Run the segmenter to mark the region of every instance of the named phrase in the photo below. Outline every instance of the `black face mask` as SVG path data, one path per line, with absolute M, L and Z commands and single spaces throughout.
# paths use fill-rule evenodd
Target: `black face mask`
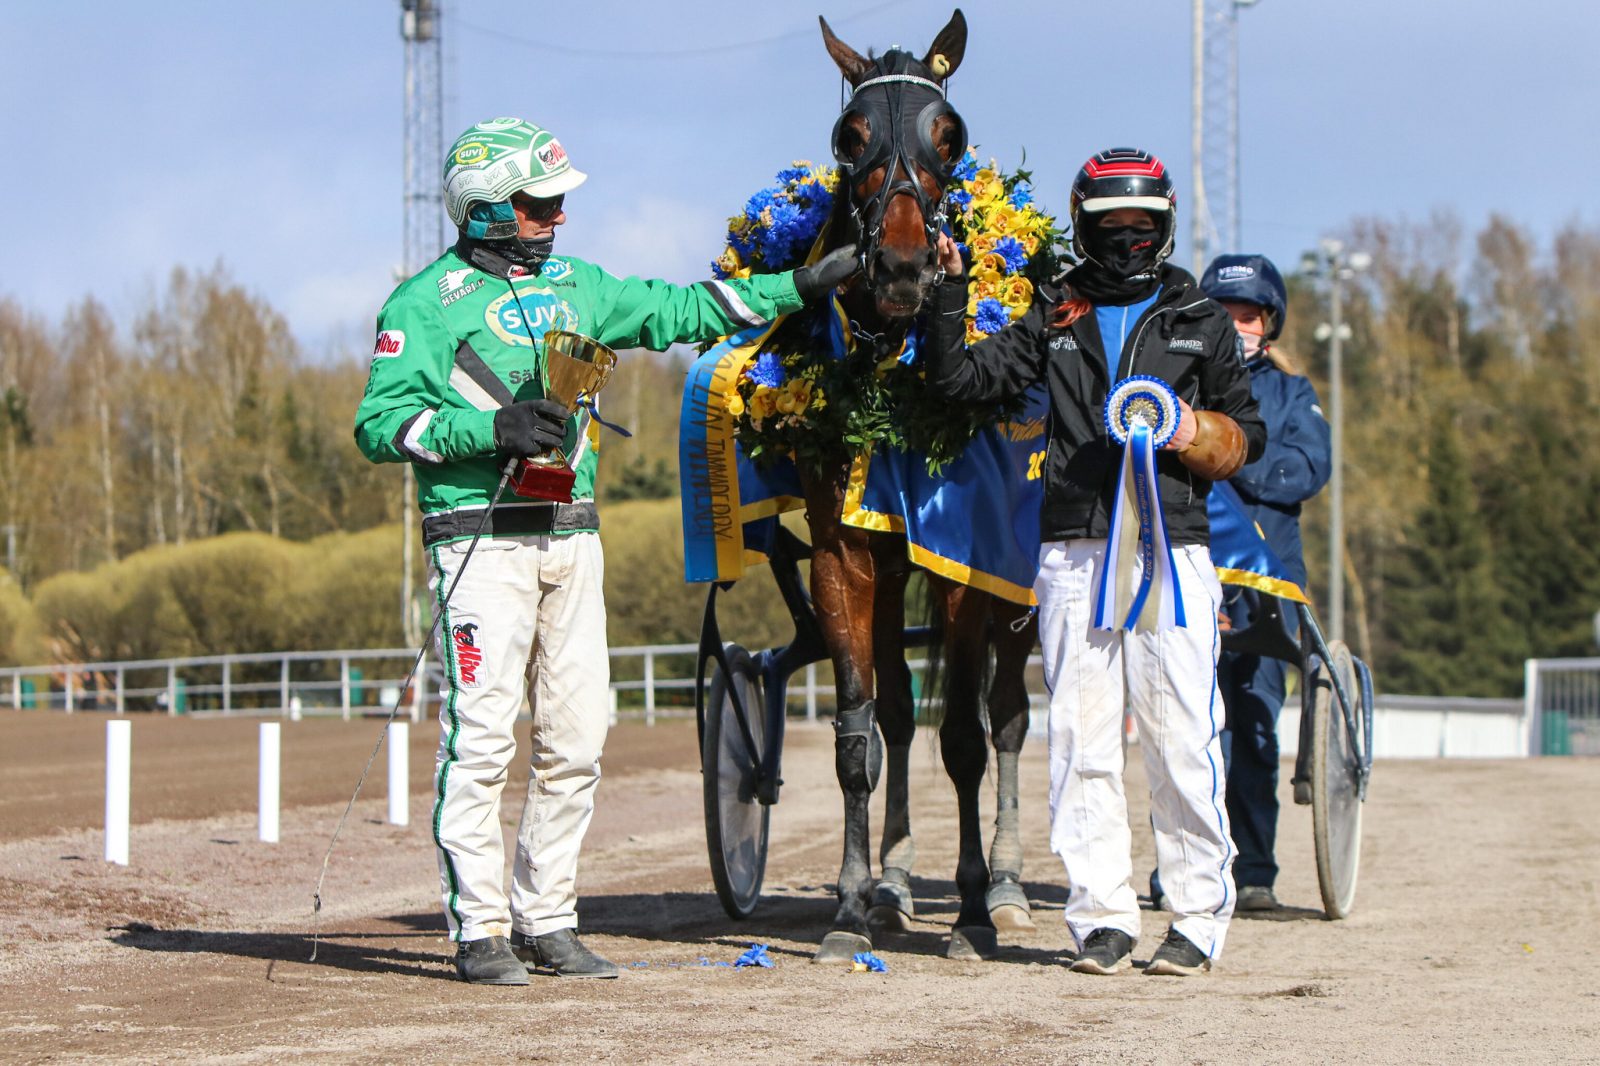
M 478 240 L 462 236 L 463 256 L 481 269 L 501 277 L 509 276 L 509 268 L 514 267 L 525 273 L 537 274 L 553 252 L 553 234 L 531 240 L 515 237 L 492 240 Z
M 1089 256 L 1108 273 L 1120 279 L 1132 280 L 1155 274 L 1161 236 L 1159 230 L 1130 227 L 1104 227 L 1094 226 L 1086 232 L 1084 243 Z

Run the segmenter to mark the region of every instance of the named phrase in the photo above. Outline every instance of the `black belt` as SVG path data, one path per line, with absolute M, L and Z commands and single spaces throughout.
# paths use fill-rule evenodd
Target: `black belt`
M 484 526 L 483 536 L 541 535 L 545 534 L 597 530 L 599 525 L 598 510 L 593 500 L 570 503 L 504 504 L 496 508 Z M 483 508 L 468 508 L 445 513 L 426 515 L 423 520 L 424 547 L 430 547 L 436 544 L 472 536 L 483 519 Z

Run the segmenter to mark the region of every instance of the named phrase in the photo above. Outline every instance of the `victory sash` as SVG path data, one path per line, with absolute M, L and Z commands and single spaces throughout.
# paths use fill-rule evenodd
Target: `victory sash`
M 1125 449 L 1094 607 L 1093 624 L 1096 629 L 1148 631 L 1186 626 L 1180 581 L 1161 506 L 1154 453 L 1176 433 L 1181 412 L 1177 395 L 1166 382 L 1150 376 L 1132 376 L 1114 385 L 1105 403 L 1104 418 L 1110 437 Z

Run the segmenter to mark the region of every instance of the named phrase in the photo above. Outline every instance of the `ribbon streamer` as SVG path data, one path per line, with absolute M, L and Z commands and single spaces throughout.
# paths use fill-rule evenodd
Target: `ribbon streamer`
M 1096 629 L 1149 631 L 1186 626 L 1181 585 L 1161 506 L 1154 452 L 1175 434 L 1180 411 L 1176 394 L 1166 382 L 1142 375 L 1120 381 L 1108 395 L 1104 414 L 1110 437 L 1125 446 L 1092 622 Z

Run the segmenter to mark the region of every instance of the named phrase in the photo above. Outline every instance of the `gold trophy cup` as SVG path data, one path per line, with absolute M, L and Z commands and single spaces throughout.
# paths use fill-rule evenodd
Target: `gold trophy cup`
M 575 332 L 551 329 L 544 337 L 544 395 L 564 406 L 570 415 L 577 412 L 580 402 L 597 394 L 607 382 L 617 361 L 616 353 L 604 344 Z M 514 473 L 513 488 L 518 496 L 570 503 L 577 468 L 588 447 L 588 418 L 586 413 L 579 421 L 576 439 L 569 455 L 562 447 L 538 457 L 520 460 Z

